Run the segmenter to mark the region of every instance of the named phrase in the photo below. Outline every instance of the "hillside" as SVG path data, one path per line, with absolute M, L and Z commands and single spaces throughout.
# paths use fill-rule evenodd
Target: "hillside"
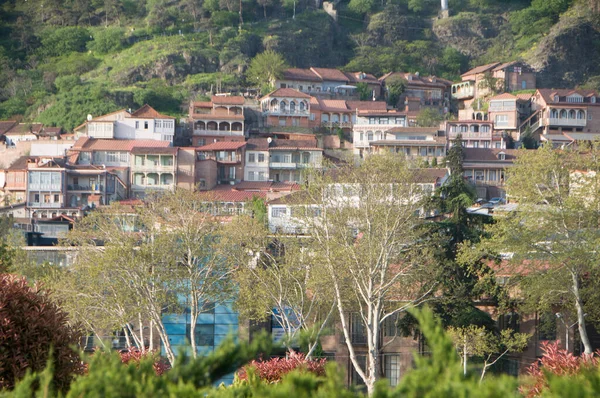
M 246 71 L 252 59 L 265 50 L 274 50 L 284 57 L 288 65 L 298 67 L 321 66 L 372 73 L 378 76 L 393 70 L 427 73 L 455 80 L 471 66 L 494 61 L 524 59 L 540 70 L 540 84 L 547 86 L 597 85 L 600 80 L 600 29 L 597 14 L 598 0 L 450 0 L 450 18 L 439 17 L 439 0 L 397 0 L 391 1 L 355 0 L 336 2 L 337 21 L 324 11 L 320 0 L 204 0 L 9 0 L 0 5 L 0 120 L 22 115 L 25 120 L 33 120 L 70 129 L 79 124 L 88 113 L 96 115 L 123 107 L 134 108 L 147 102 L 163 112 L 177 116 L 185 113 L 185 102 L 192 98 L 201 97 L 218 85 L 224 90 L 240 91 L 257 85 L 246 81 Z

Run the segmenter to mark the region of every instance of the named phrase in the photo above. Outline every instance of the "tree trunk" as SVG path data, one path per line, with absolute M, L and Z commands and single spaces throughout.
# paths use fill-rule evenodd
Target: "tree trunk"
M 196 322 L 197 322 L 198 314 L 197 300 L 195 298 L 195 294 L 192 293 L 191 295 L 190 318 L 190 342 L 192 350 L 192 357 L 195 358 L 197 357 L 197 350 L 195 338 Z
M 146 352 L 146 348 L 144 342 L 144 337 L 143 324 L 141 316 L 141 313 L 138 313 L 138 320 L 140 331 L 139 335 L 140 345 L 142 352 Z
M 463 351 L 463 375 L 466 376 L 467 374 L 467 341 L 466 334 L 464 338 Z
M 267 17 L 266 8 L 266 4 L 263 4 L 263 8 L 264 18 L 266 21 Z
M 153 320 L 150 320 L 149 325 L 149 350 L 152 351 L 154 350 L 153 334 L 154 324 Z
M 158 332 L 161 340 L 163 344 L 167 358 L 171 366 L 174 366 L 175 360 L 175 356 L 172 349 L 171 344 L 168 337 L 168 333 L 166 331 L 162 322 L 160 312 L 159 314 L 154 308 L 151 312 L 152 317 L 156 323 Z
M 585 320 L 585 316 L 583 307 L 583 303 L 581 299 L 580 290 L 580 284 L 578 275 L 576 272 L 572 272 L 573 292 L 575 299 L 575 303 L 577 312 L 578 328 L 581 340 L 584 347 L 584 354 L 588 355 L 592 355 L 593 353 L 592 347 L 587 333 Z

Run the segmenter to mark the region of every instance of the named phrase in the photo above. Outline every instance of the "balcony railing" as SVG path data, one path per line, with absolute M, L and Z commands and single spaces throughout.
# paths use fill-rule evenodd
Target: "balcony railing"
M 100 191 L 104 191 L 104 185 L 100 184 L 85 185 L 75 184 L 68 184 L 67 189 L 71 191 L 96 191 L 94 192 Z
M 27 205 L 28 207 L 43 208 L 62 208 L 62 203 L 60 202 L 49 203 L 39 202 L 28 202 Z
M 62 184 L 58 184 L 32 183 L 30 182 L 28 185 L 28 189 L 31 191 L 62 191 Z
M 459 92 L 453 93 L 452 92 L 452 97 L 456 99 L 461 99 L 473 97 L 474 93 L 474 89 L 472 87 L 469 89 L 464 89 Z
M 546 121 L 546 125 L 555 126 L 568 126 L 585 127 L 586 125 L 586 119 L 578 119 L 556 118 L 547 118 Z
M 463 139 L 491 139 L 492 137 L 492 132 L 490 131 L 488 132 L 450 132 L 449 134 L 449 138 L 452 139 L 456 138 L 459 135 L 461 135 Z
M 198 129 L 196 129 L 196 128 L 193 130 L 193 134 L 195 135 L 228 136 L 243 136 L 245 131 L 239 130 L 240 131 L 220 130 Z
M 174 184 L 154 185 L 148 185 L 132 184 L 131 186 L 132 190 L 171 190 L 174 188 Z
M 311 114 L 307 111 L 289 110 L 268 110 L 262 113 L 267 116 L 303 116 L 307 117 Z
M 167 171 L 171 172 L 175 169 L 173 164 L 168 165 L 164 165 L 160 163 L 156 163 L 158 164 L 142 164 L 144 165 L 134 164 L 132 167 L 132 171 Z
M 321 123 L 322 128 L 323 127 L 330 128 L 352 128 L 353 124 L 351 124 L 353 123 L 348 121 L 344 122 L 325 121 Z

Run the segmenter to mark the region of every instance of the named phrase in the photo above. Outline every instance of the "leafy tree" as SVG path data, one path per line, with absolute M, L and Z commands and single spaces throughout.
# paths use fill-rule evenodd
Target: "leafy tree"
M 0 274 L 0 359 L 0 389 L 11 389 L 15 382 L 24 377 L 27 371 L 42 371 L 49 360 L 54 370 L 53 383 L 59 389 L 65 391 L 74 375 L 82 371 L 79 355 L 70 347 L 79 343 L 82 332 L 79 326 L 70 324 L 66 313 L 52 301 L 47 292 L 39 286 L 30 286 L 25 278 L 8 274 Z
M 359 95 L 359 99 L 362 101 L 367 101 L 372 99 L 372 92 L 370 88 L 368 87 L 367 83 L 361 82 L 357 84 L 356 85 L 356 89 Z
M 79 76 L 73 75 L 69 75 L 65 76 L 60 76 L 55 79 L 54 84 L 59 91 L 64 93 L 69 92 L 75 87 L 81 85 L 81 80 Z
M 356 13 L 359 14 L 365 14 L 373 9 L 375 2 L 372 0 L 350 0 L 348 7 L 351 11 Z
M 417 125 L 421 127 L 439 127 L 440 124 L 444 119 L 443 115 L 441 114 L 439 110 L 432 108 L 425 108 L 420 110 L 417 116 Z
M 463 372 L 466 377 L 467 373 L 467 362 L 469 357 L 482 357 L 484 362 L 481 372 L 480 380 L 483 380 L 487 370 L 496 363 L 508 353 L 521 351 L 526 348 L 528 340 L 531 336 L 524 333 L 516 333 L 509 329 L 504 330 L 497 334 L 481 326 L 471 325 L 472 326 L 458 328 L 452 327 L 448 328 L 448 333 L 453 340 L 463 365 Z
M 530 126 L 527 126 L 525 130 L 521 135 L 521 140 L 522 146 L 526 149 L 536 149 L 537 147 L 537 142 L 533 136 L 533 134 Z
M 550 310 L 555 306 L 566 306 L 567 311 L 573 310 L 577 315 L 579 335 L 586 354 L 592 354 L 592 349 L 586 327 L 586 306 L 595 305 L 584 293 L 585 280 L 598 261 L 597 243 L 600 239 L 600 229 L 597 224 L 600 195 L 600 160 L 600 146 L 596 142 L 581 152 L 574 150 L 555 150 L 548 144 L 535 151 L 521 150 L 513 168 L 507 171 L 507 191 L 518 204 L 518 208 L 489 228 L 490 237 L 482 242 L 482 250 L 499 253 L 513 253 L 512 261 L 524 265 L 528 272 L 521 285 L 525 301 L 533 308 L 542 311 Z
M 396 107 L 397 106 L 401 96 L 404 92 L 406 88 L 406 84 L 404 79 L 400 78 L 389 79 L 386 83 L 387 91 L 387 101 L 388 105 Z
M 265 95 L 270 89 L 276 79 L 281 77 L 283 72 L 287 67 L 286 63 L 282 56 L 274 51 L 270 50 L 267 50 L 253 57 L 247 72 L 247 79 L 251 85 L 257 84 Z
M 41 38 L 42 45 L 41 50 L 42 54 L 48 56 L 60 56 L 72 52 L 80 52 L 86 50 L 86 43 L 91 40 L 89 31 L 87 29 L 80 27 L 65 27 L 59 28 L 47 29 Z
M 121 51 L 124 46 L 125 30 L 121 28 L 111 27 L 103 30 L 96 31 L 93 40 L 87 43 L 87 48 L 92 51 L 100 54 L 104 54 Z

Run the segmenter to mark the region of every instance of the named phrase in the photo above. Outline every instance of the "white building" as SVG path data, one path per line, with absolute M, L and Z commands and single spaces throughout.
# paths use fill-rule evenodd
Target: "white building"
M 89 115 L 87 121 L 74 129 L 75 133 L 92 138 L 107 139 L 141 139 L 161 141 L 167 141 L 172 144 L 175 132 L 175 118 L 161 114 L 147 104 L 132 113 L 124 109 L 94 118 Z

